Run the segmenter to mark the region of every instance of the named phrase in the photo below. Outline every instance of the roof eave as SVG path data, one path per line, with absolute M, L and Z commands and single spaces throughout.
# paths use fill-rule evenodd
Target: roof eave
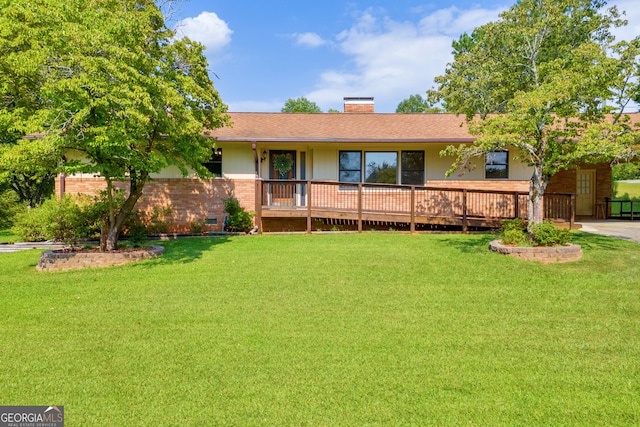
M 468 137 L 462 138 L 397 138 L 392 139 L 366 138 L 265 138 L 243 137 L 230 137 L 212 136 L 212 138 L 219 142 L 251 142 L 274 143 L 471 143 L 475 141 L 475 138 Z

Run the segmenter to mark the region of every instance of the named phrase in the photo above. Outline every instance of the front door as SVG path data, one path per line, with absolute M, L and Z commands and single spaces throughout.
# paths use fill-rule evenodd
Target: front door
M 269 158 L 270 174 L 270 179 L 275 180 L 295 180 L 296 174 L 296 151 L 292 150 L 271 150 Z M 271 204 L 275 206 L 295 206 L 295 184 L 287 182 L 277 183 L 270 182 Z
M 577 170 L 577 177 L 576 202 L 576 215 L 583 216 L 594 216 L 595 187 L 595 170 Z

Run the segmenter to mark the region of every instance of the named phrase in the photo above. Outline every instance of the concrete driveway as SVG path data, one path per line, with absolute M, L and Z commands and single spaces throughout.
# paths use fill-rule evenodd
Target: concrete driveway
M 640 221 L 616 220 L 587 220 L 576 222 L 582 226 L 581 231 L 596 234 L 628 240 L 640 243 Z
M 39 250 L 48 249 L 60 249 L 65 246 L 61 244 L 50 243 L 46 242 L 20 242 L 13 244 L 0 244 L 0 253 L 16 252 L 21 251 L 33 249 L 41 249 Z

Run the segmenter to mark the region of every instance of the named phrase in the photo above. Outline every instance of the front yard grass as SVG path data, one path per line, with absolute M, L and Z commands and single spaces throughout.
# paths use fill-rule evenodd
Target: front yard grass
M 15 242 L 19 240 L 19 237 L 11 232 L 9 229 L 4 229 L 0 228 L 0 243 L 2 243 Z
M 640 183 L 625 182 L 617 181 L 613 181 L 613 188 L 614 192 L 613 197 L 614 200 L 640 200 Z
M 37 273 L 38 251 L 0 254 L 0 405 L 63 405 L 69 426 L 113 425 L 345 426 L 454 425 L 640 425 L 640 244 L 578 232 L 574 240 L 585 252 L 583 259 L 575 263 L 539 265 L 488 252 L 489 235 L 417 235 L 374 233 L 357 235 L 282 235 L 188 239 L 163 243 L 168 250 L 162 258 L 121 267 L 58 273 Z

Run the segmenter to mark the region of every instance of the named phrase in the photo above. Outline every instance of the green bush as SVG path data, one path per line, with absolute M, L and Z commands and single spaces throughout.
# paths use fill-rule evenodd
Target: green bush
M 195 235 L 199 235 L 203 233 L 206 223 L 204 220 L 200 219 L 195 219 L 190 222 L 190 226 L 191 234 Z
M 506 219 L 501 221 L 501 230 L 503 233 L 510 230 L 518 230 L 523 232 L 527 230 L 527 222 L 521 218 L 515 218 L 513 219 Z
M 546 221 L 533 227 L 532 234 L 532 243 L 536 246 L 543 246 L 547 247 L 556 246 L 562 246 L 567 244 L 570 240 L 571 235 L 570 230 L 557 228 L 551 221 Z
M 228 214 L 226 225 L 226 231 L 241 232 L 247 232 L 251 230 L 253 226 L 252 214 L 245 211 L 245 209 L 241 207 L 237 199 L 232 194 L 228 198 L 224 199 L 225 212 Z
M 501 221 L 501 237 L 502 243 L 507 245 L 522 246 L 543 246 L 548 247 L 565 245 L 569 242 L 571 235 L 569 229 L 559 229 L 551 221 L 546 221 L 541 224 L 534 226 L 531 235 L 527 231 L 527 222 L 519 218 Z
M 53 198 L 45 201 L 40 207 L 28 209 L 22 213 L 16 215 L 12 231 L 25 241 L 38 241 L 55 240 L 74 245 L 79 241 L 89 236 L 91 229 L 90 225 L 79 201 L 68 195 L 60 199 Z
M 168 232 L 170 228 L 173 223 L 172 214 L 172 208 L 169 206 L 154 206 L 151 213 L 146 216 L 145 220 L 147 231 L 151 234 L 164 234 Z
M 526 232 L 522 230 L 513 229 L 509 229 L 502 233 L 502 243 L 506 245 L 523 246 L 528 246 L 529 244 L 528 240 L 528 236 Z

